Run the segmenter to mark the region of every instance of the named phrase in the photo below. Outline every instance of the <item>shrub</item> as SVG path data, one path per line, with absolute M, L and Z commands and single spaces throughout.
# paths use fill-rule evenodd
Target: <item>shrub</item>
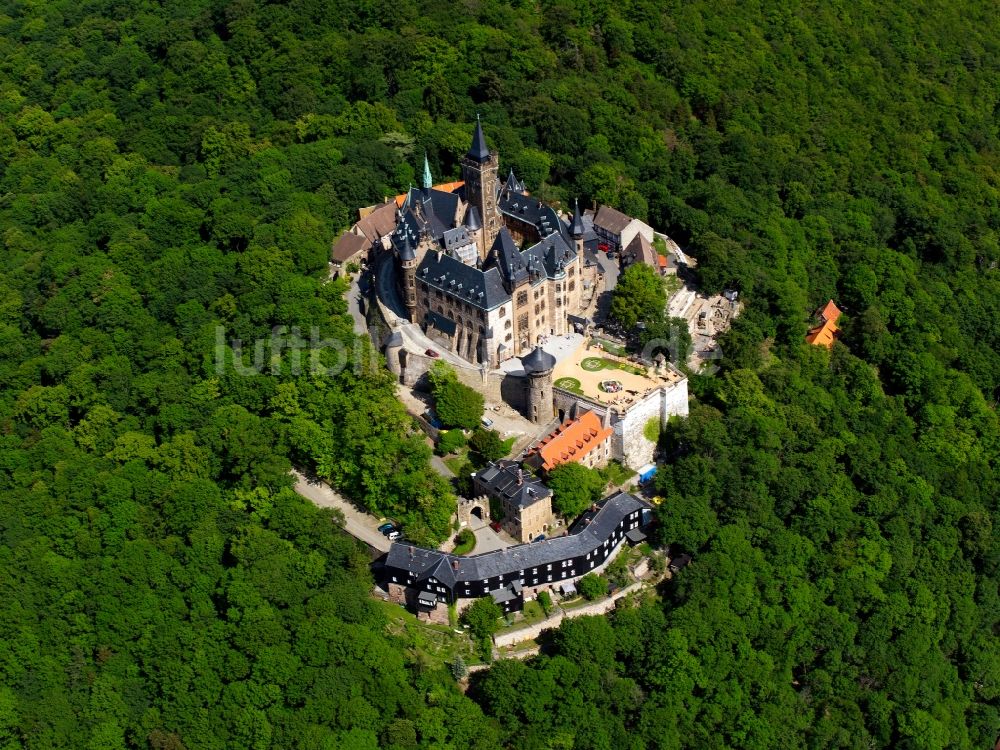
M 538 602 L 547 616 L 551 612 L 553 605 L 552 599 L 548 591 L 541 591 L 537 597 Z
M 440 455 L 446 455 L 456 452 L 466 445 L 467 441 L 465 436 L 461 430 L 455 429 L 440 433 L 436 451 Z
M 607 581 L 600 575 L 593 573 L 588 573 L 578 581 L 576 587 L 579 593 L 587 600 L 592 601 L 601 597 L 607 593 L 608 587 Z
M 507 455 L 509 449 L 496 431 L 484 429 L 477 427 L 469 441 L 469 447 L 484 463 L 498 460 Z

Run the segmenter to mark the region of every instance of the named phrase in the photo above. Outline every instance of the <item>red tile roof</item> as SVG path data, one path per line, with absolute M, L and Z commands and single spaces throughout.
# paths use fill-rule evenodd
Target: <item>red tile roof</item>
M 836 323 L 841 314 L 841 311 L 831 299 L 817 314 L 821 321 Z
M 825 347 L 829 349 L 832 348 L 836 335 L 839 330 L 833 321 L 827 321 L 822 324 L 810 330 L 807 334 L 806 341 L 811 344 Z
M 580 460 L 610 437 L 614 431 L 610 428 L 605 428 L 596 414 L 592 411 L 587 411 L 575 420 L 568 420 L 544 439 L 532 452 L 541 457 L 541 467 L 548 471 L 563 463 Z

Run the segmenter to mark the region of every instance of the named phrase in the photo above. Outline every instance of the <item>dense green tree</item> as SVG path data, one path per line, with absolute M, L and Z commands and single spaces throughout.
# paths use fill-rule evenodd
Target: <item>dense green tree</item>
M 309 3 L 69 4 L 5 3 L 0 72 L 0 549 L 7 605 L 0 628 L 0 743 L 22 747 L 473 747 L 991 747 L 997 735 L 997 519 L 1000 373 L 1000 244 L 997 239 L 997 13 L 978 3 L 852 3 L 849 15 L 833 7 L 668 3 L 352 4 L 324 13 Z M 287 484 L 290 465 L 314 471 L 364 508 L 404 520 L 410 535 L 431 545 L 449 536 L 454 501 L 372 347 L 353 335 L 342 280 L 325 283 L 328 244 L 364 207 L 405 190 L 425 149 L 440 179 L 457 179 L 477 111 L 492 145 L 539 198 L 607 202 L 669 233 L 695 261 L 688 271 L 703 291 L 739 290 L 743 309 L 723 340 L 722 378 L 691 377 L 692 416 L 662 435 L 657 540 L 693 552 L 693 562 L 658 590 L 661 598 L 619 607 L 605 620 L 572 621 L 531 661 L 503 661 L 475 679 L 466 698 L 437 658 L 369 601 L 368 556 L 338 530 L 341 519 L 297 497 Z M 623 278 L 622 323 L 666 324 L 656 290 Z M 832 352 L 802 344 L 813 311 L 832 297 L 846 311 Z M 323 372 L 282 342 L 315 330 Z
M 602 498 L 606 482 L 599 471 L 575 462 L 567 462 L 556 467 L 549 473 L 546 481 L 547 485 L 553 492 L 552 505 L 554 512 L 567 519 L 574 519 L 591 505 Z
M 577 589 L 582 596 L 588 600 L 593 600 L 601 597 L 607 594 L 608 586 L 607 580 L 595 573 L 588 573 L 577 581 Z
M 477 426 L 468 442 L 470 450 L 478 457 L 482 464 L 501 459 L 507 455 L 508 450 L 504 442 L 495 430 L 485 429 Z
M 500 619 L 503 615 L 503 611 L 497 603 L 490 597 L 483 597 L 475 601 L 464 610 L 461 616 L 462 622 L 469 626 L 470 632 L 477 645 L 481 657 L 487 661 L 491 660 L 492 646 L 492 636 L 501 628 Z
M 640 322 L 644 324 L 663 324 L 667 297 L 663 279 L 651 268 L 643 263 L 634 263 L 624 270 L 619 278 L 611 299 L 610 315 L 626 330 L 630 330 Z
M 448 364 L 437 360 L 428 373 L 432 388 L 437 416 L 446 427 L 451 428 L 473 429 L 478 426 L 483 413 L 484 397 L 476 390 L 459 382 L 454 371 Z

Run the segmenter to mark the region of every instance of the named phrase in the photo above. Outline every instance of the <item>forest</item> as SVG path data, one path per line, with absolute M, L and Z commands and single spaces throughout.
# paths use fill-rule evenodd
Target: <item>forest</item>
M 1000 596 L 1000 422 L 1000 17 L 988 2 L 916 0 L 765 4 L 668 0 L 394 0 L 173 0 L 0 0 L 0 687 L 0 748 L 190 748 L 615 748 L 989 748 L 1000 734 Z M 477 113 L 492 146 L 535 194 L 562 205 L 607 203 L 650 222 L 691 252 L 703 290 L 738 289 L 747 307 L 724 339 L 720 372 L 691 376 L 692 415 L 663 433 L 657 541 L 693 554 L 693 563 L 650 598 L 605 617 L 571 620 L 545 638 L 538 658 L 498 662 L 463 686 L 396 629 L 372 598 L 368 554 L 339 530 L 339 519 L 292 492 L 291 466 L 313 471 L 375 514 L 397 516 L 418 542 L 445 539 L 454 502 L 369 342 L 353 335 L 342 281 L 326 283 L 329 245 L 363 207 L 407 189 L 426 151 L 436 180 L 455 179 Z M 338 343 L 321 354 L 324 365 L 339 352 L 352 366 L 329 373 L 296 366 L 292 349 L 271 347 L 252 368 L 254 344 L 294 335 Z M 845 312 L 832 352 L 802 343 L 813 312 L 832 297 Z

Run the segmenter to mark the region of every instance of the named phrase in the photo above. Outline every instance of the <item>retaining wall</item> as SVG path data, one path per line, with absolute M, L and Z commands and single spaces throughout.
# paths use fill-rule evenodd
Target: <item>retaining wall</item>
M 606 599 L 557 613 L 537 624 L 506 633 L 499 634 L 494 637 L 494 642 L 497 648 L 503 648 L 517 643 L 536 638 L 545 630 L 558 627 L 564 619 L 592 615 L 602 615 L 615 608 L 618 600 L 638 590 L 644 584 L 637 582 L 622 589 Z

